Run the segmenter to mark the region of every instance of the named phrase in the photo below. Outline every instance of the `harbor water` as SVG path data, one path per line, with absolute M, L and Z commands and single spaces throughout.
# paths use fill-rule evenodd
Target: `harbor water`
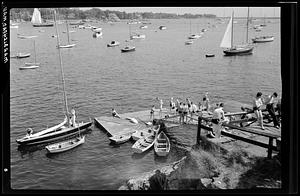
M 70 33 L 70 41 L 77 44 L 74 48 L 61 50 L 65 76 L 68 105 L 76 110 L 77 122 L 85 122 L 96 117 L 110 115 L 112 106 L 120 113 L 151 109 L 154 103 L 157 109 L 159 104 L 155 97 L 163 98 L 164 107 L 169 107 L 170 97 L 178 98 L 184 101 L 188 97 L 197 104 L 201 100 L 205 92 L 208 92 L 212 102 L 231 100 L 251 104 L 252 99 L 259 90 L 264 94 L 270 94 L 276 91 L 281 96 L 282 89 L 281 82 L 281 75 L 280 20 L 273 20 L 260 32 L 256 32 L 253 28 L 249 28 L 249 40 L 258 35 L 273 35 L 276 39 L 272 42 L 256 44 L 252 54 L 241 56 L 224 56 L 220 45 L 228 20 L 222 24 L 213 19 L 191 19 L 191 33 L 189 19 L 151 20 L 147 29 L 138 29 L 141 24 L 131 25 L 131 32 L 139 32 L 146 35 L 145 39 L 126 42 L 129 38 L 129 26 L 125 21 L 111 24 L 105 23 L 89 23 L 95 26 L 101 27 L 103 32 L 103 38 L 93 38 L 91 29 L 70 28 L 75 33 Z M 131 150 L 132 142 L 128 142 L 118 146 L 111 145 L 105 132 L 94 126 L 87 134 L 85 144 L 66 152 L 51 156 L 47 154 L 45 149 L 36 147 L 20 149 L 15 140 L 25 135 L 26 129 L 30 127 L 36 131 L 58 124 L 64 120 L 62 86 L 58 51 L 56 47 L 56 39 L 51 36 L 55 34 L 55 27 L 46 27 L 34 28 L 30 22 L 19 24 L 19 29 L 10 29 L 10 51 L 11 55 L 19 52 L 32 54 L 29 58 L 18 59 L 10 58 L 10 105 L 11 189 L 100 190 L 118 189 L 127 179 L 155 169 L 178 160 L 184 156 L 184 152 L 173 144 L 171 152 L 167 158 L 157 158 L 152 150 L 140 155 L 135 155 Z M 245 44 L 246 36 L 246 19 L 237 19 L 238 23 L 234 25 L 234 44 Z M 34 62 L 33 39 L 17 39 L 17 33 L 24 35 L 35 35 L 36 59 L 40 64 L 40 68 L 29 70 L 18 70 L 27 62 Z M 184 44 L 189 34 L 199 34 L 203 28 L 208 30 L 190 46 Z M 63 44 L 67 43 L 66 24 L 59 24 L 60 42 Z M 128 44 L 136 47 L 136 51 L 123 53 L 119 50 Z M 113 47 L 106 47 L 113 40 L 119 41 L 121 46 Z M 209 52 L 216 55 L 211 58 L 204 57 Z M 167 30 L 158 30 L 161 25 L 167 26 Z

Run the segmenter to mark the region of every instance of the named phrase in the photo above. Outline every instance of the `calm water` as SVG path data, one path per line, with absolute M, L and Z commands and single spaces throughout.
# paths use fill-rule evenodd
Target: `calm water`
M 163 98 L 167 104 L 170 97 L 185 99 L 187 96 L 198 103 L 206 91 L 210 92 L 212 101 L 234 100 L 245 103 L 249 103 L 256 92 L 270 93 L 277 91 L 281 97 L 280 32 L 280 24 L 278 20 L 271 21 L 260 33 L 249 29 L 249 37 L 252 38 L 256 35 L 275 35 L 275 41 L 268 43 L 256 44 L 253 55 L 227 57 L 223 56 L 222 50 L 219 46 L 226 28 L 226 24 L 217 24 L 216 29 L 210 25 L 217 23 L 212 19 L 198 19 L 192 20 L 192 33 L 199 33 L 200 29 L 208 28 L 203 37 L 195 41 L 193 45 L 184 45 L 190 30 L 190 20 L 152 20 L 147 29 L 139 29 L 139 25 L 132 25 L 131 32 L 137 31 L 146 35 L 146 40 L 136 40 L 129 43 L 136 47 L 136 51 L 129 53 L 121 53 L 119 49 L 127 44 L 125 40 L 129 38 L 129 29 L 125 21 L 114 25 L 98 23 L 91 24 L 103 28 L 103 38 L 93 38 L 90 29 L 75 29 L 76 33 L 71 33 L 71 41 L 77 43 L 75 48 L 62 50 L 62 56 L 65 73 L 66 87 L 69 107 L 76 109 L 78 121 L 87 121 L 96 117 L 110 114 L 111 107 L 115 107 L 119 113 L 150 109 L 156 97 Z M 51 37 L 55 32 L 55 27 L 39 28 L 33 28 L 30 23 L 19 24 L 19 29 L 10 29 L 10 45 L 11 55 L 17 52 L 31 52 L 31 57 L 23 59 L 10 59 L 10 89 L 11 149 L 11 185 L 13 189 L 116 189 L 127 179 L 180 159 L 184 153 L 173 145 L 171 152 L 167 159 L 160 159 L 155 156 L 152 150 L 140 156 L 135 156 L 130 150 L 132 143 L 128 142 L 120 146 L 111 146 L 106 134 L 95 126 L 86 136 L 86 141 L 83 145 L 67 152 L 52 156 L 47 156 L 44 148 L 19 149 L 15 140 L 25 134 L 25 129 L 30 127 L 37 131 L 59 123 L 64 119 L 61 80 L 58 53 L 56 46 L 56 38 Z M 26 35 L 38 35 L 36 39 L 37 61 L 41 63 L 40 69 L 32 70 L 18 70 L 24 63 L 34 61 L 33 41 L 29 39 L 17 39 L 17 32 Z M 246 29 L 245 20 L 238 20 L 234 30 L 234 42 L 240 44 L 246 40 Z M 122 44 L 114 48 L 105 47 L 112 40 L 117 40 Z M 66 43 L 67 35 L 61 32 L 60 37 L 61 43 Z M 215 58 L 205 58 L 206 53 L 215 53 Z M 64 23 L 59 26 L 60 32 L 67 30 Z M 167 30 L 157 30 L 160 25 L 167 25 Z M 39 32 L 42 28 L 46 32 Z

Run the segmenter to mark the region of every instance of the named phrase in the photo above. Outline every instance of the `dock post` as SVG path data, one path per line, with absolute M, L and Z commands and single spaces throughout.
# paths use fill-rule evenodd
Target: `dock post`
M 201 130 L 201 118 L 199 115 L 198 120 L 198 124 L 197 135 L 197 139 L 196 144 L 200 144 L 200 140 Z
M 272 158 L 272 152 L 273 138 L 271 137 L 269 137 L 269 143 L 268 154 L 268 158 Z

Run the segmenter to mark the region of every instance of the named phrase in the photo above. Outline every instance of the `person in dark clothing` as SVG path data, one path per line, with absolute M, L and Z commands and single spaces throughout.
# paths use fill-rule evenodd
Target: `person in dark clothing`
M 275 92 L 271 95 L 269 95 L 265 102 L 267 111 L 268 111 L 273 120 L 274 126 L 274 127 L 279 128 L 280 126 L 280 125 L 278 121 L 277 116 L 276 116 L 274 107 L 275 99 L 278 96 L 276 92 Z

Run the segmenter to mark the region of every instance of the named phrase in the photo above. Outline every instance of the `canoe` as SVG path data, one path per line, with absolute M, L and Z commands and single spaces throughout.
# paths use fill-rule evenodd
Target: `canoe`
M 153 129 L 155 128 L 145 128 L 143 129 L 137 130 L 137 131 L 133 133 L 131 137 L 132 137 L 133 141 L 134 139 L 135 141 L 145 137 L 149 137 L 147 136 L 155 134 L 158 132 L 159 128 Z
M 170 150 L 170 141 L 169 139 L 163 131 L 159 133 L 154 143 L 154 149 L 155 153 L 159 156 L 167 156 L 169 154 Z
M 134 153 L 142 153 L 146 151 L 152 147 L 154 143 L 156 134 L 152 134 L 144 138 L 142 138 L 136 141 L 132 147 Z
M 83 137 L 78 137 L 64 141 L 49 145 L 45 147 L 48 152 L 51 153 L 57 153 L 66 151 L 74 148 L 85 142 L 85 136 L 81 136 Z

